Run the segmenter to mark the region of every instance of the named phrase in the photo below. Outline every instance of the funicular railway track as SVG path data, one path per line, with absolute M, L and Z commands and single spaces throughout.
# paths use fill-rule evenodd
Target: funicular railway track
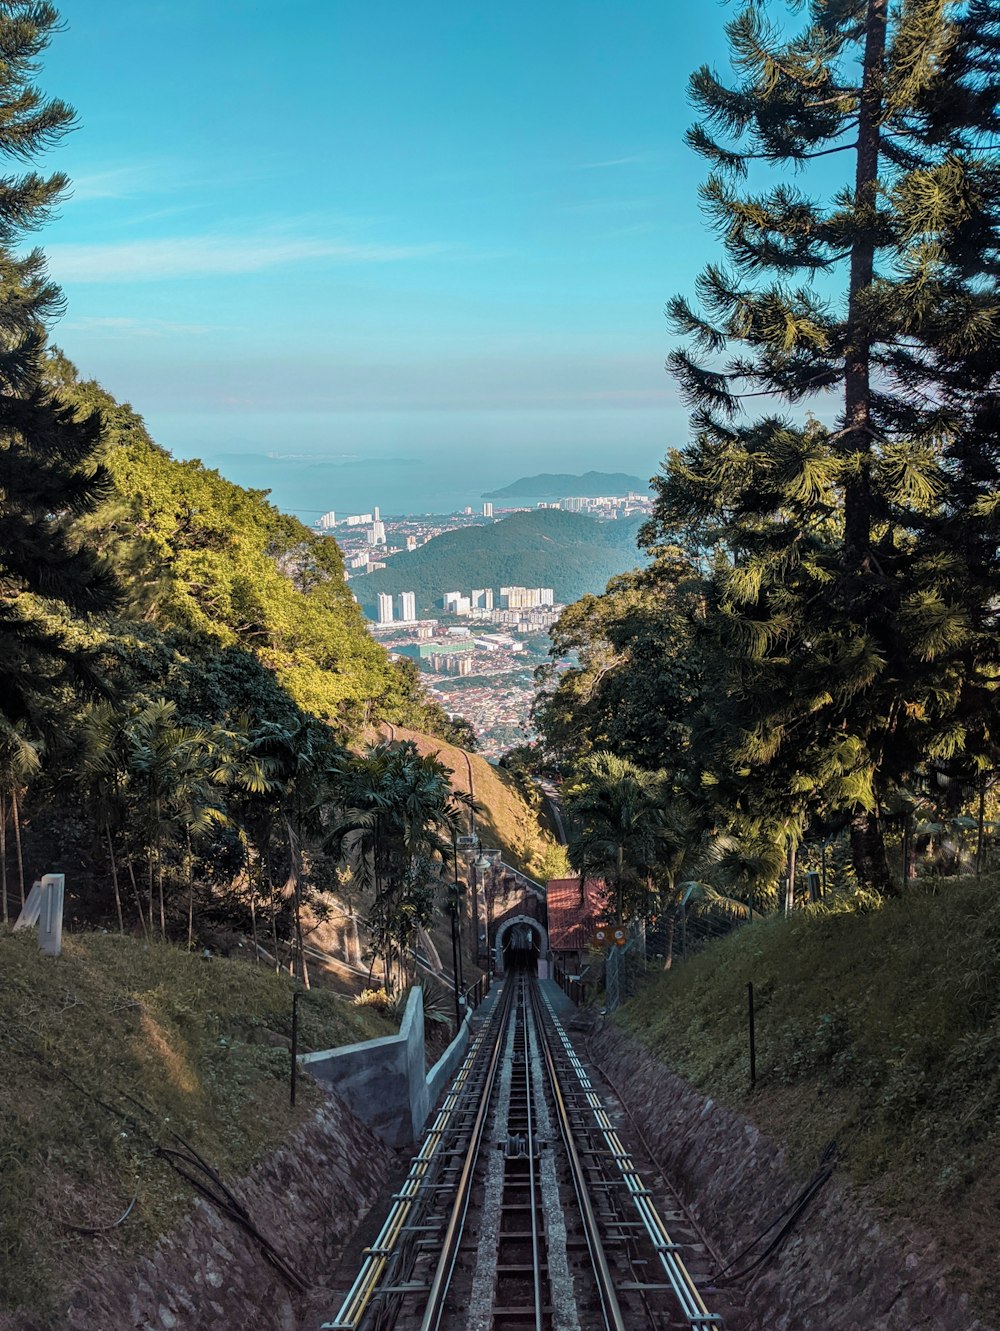
M 504 982 L 415 1158 L 375 1242 L 365 1250 L 358 1275 L 326 1331 L 635 1331 L 645 1326 L 658 1331 L 721 1327 L 721 1319 L 708 1310 L 698 1286 L 706 1282 L 705 1253 L 693 1226 L 675 1201 L 666 1215 L 682 1242 L 675 1242 L 619 1137 L 614 1124 L 548 1000 L 532 976 L 514 972 Z

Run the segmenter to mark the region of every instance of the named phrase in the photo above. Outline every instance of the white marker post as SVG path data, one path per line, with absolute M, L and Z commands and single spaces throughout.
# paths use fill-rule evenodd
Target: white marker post
M 41 907 L 39 917 L 39 945 L 42 952 L 54 956 L 60 956 L 63 920 L 65 878 L 63 874 L 45 874 L 41 881 Z

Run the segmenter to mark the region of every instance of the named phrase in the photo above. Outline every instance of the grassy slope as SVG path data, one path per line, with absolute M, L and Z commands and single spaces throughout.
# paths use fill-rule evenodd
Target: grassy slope
M 179 1219 L 191 1202 L 191 1189 L 151 1153 L 157 1141 L 170 1145 L 170 1130 L 178 1132 L 224 1175 L 239 1175 L 309 1114 L 316 1092 L 307 1084 L 294 1114 L 288 1107 L 290 980 L 241 961 L 205 960 L 174 947 L 97 934 L 66 937 L 62 958 L 42 958 L 35 934 L 0 934 L 0 1041 L 4 1073 L 0 1089 L 0 1158 L 4 1162 L 0 1212 L 0 1308 L 27 1306 L 40 1315 L 94 1258 L 94 1239 L 74 1234 L 65 1225 L 102 1226 L 119 1216 L 138 1187 L 138 1202 L 127 1223 L 103 1236 L 101 1251 L 141 1252 Z M 393 1025 L 369 1009 L 358 1009 L 333 994 L 314 991 L 299 1008 L 302 1048 L 326 1047 L 391 1033 Z
M 818 910 L 745 928 L 654 982 L 617 1018 L 689 1080 L 751 1116 L 767 1133 L 788 1143 L 797 1163 L 810 1166 L 826 1141 L 836 1138 L 849 1171 L 877 1204 L 931 1232 L 954 1267 L 956 1279 L 993 1318 L 1000 1312 L 1000 1210 L 996 1190 L 1000 1121 L 1000 878 L 977 884 L 968 880 L 945 880 L 916 887 L 904 899 L 869 913 L 831 914 Z M 747 1092 L 746 984 L 754 983 L 757 1011 L 758 1090 Z
M 608 579 L 643 562 L 636 545 L 639 519 L 602 523 L 584 515 L 555 510 L 536 510 L 517 513 L 492 525 L 447 532 L 414 551 L 392 556 L 385 570 L 355 579 L 349 585 L 364 607 L 373 607 L 378 593 L 414 590 L 418 613 L 434 610 L 444 591 L 506 585 L 552 586 L 558 601 L 570 602 L 584 595 L 603 591 Z
M 422 754 L 435 754 L 452 772 L 454 789 L 469 792 L 469 763 L 472 770 L 472 792 L 483 810 L 476 818 L 477 832 L 484 846 L 503 848 L 507 862 L 529 873 L 531 860 L 555 841 L 539 813 L 528 805 L 508 773 L 493 766 L 479 755 L 470 754 L 442 740 L 395 726 L 391 732 L 397 740 L 413 740 Z

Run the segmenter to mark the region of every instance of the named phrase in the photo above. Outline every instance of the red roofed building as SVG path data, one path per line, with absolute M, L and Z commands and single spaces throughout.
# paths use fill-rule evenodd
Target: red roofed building
M 580 878 L 551 879 L 547 885 L 547 902 L 549 946 L 555 959 L 568 974 L 579 974 L 588 948 L 593 941 L 595 931 L 605 914 L 605 885 L 603 879 L 586 879 L 581 893 Z

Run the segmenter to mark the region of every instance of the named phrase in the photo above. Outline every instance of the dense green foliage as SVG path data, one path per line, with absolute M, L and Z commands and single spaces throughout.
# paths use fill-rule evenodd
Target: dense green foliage
M 523 477 L 500 489 L 481 495 L 486 500 L 526 498 L 543 500 L 571 497 L 596 498 L 606 496 L 622 496 L 631 492 L 644 494 L 647 484 L 634 476 L 624 473 L 606 473 L 591 470 L 580 475 L 560 473 L 544 473 L 528 477 Z
M 790 879 L 785 904 L 793 904 L 797 857 L 847 842 L 859 883 L 887 895 L 912 873 L 916 856 L 972 824 L 981 863 L 990 785 L 999 757 L 993 733 L 1000 630 L 995 599 L 1000 485 L 1000 380 L 995 349 L 1000 328 L 999 8 L 986 2 L 888 5 L 887 0 L 814 0 L 806 5 L 740 4 L 728 27 L 736 83 L 726 87 L 708 67 L 693 76 L 692 97 L 702 117 L 688 141 L 711 165 L 702 196 L 725 253 L 696 282 L 697 303 L 678 296 L 668 312 L 687 343 L 672 354 L 671 367 L 693 411 L 691 442 L 668 456 L 642 539 L 654 559 L 649 571 L 566 613 L 554 636 L 581 659 L 537 709 L 548 744 L 568 753 L 576 724 L 581 742 L 667 772 L 695 847 L 726 846 L 715 870 L 757 905 L 774 897 L 779 873 Z M 827 157 L 820 181 L 843 176 L 825 196 L 788 172 Z M 803 30 L 787 37 L 786 8 L 807 11 Z M 900 874 L 891 871 L 885 842 L 901 840 Z M 783 173 L 768 187 L 761 162 Z
M 179 462 L 151 440 L 139 415 L 93 382 L 82 382 L 62 354 L 46 348 L 46 321 L 61 304 L 39 252 L 17 257 L 23 233 L 41 221 L 67 181 L 30 173 L 5 180 L 0 195 L 0 321 L 5 329 L 0 364 L 0 890 L 4 922 L 24 904 L 30 872 L 65 869 L 72 917 L 196 943 L 249 935 L 253 953 L 279 965 L 289 954 L 306 982 L 306 933 L 323 921 L 344 882 L 338 856 L 327 848 L 332 821 L 345 810 L 348 747 L 384 720 L 450 734 L 457 728 L 422 692 L 414 663 L 394 664 L 372 639 L 346 583 L 338 547 L 277 510 L 264 493 L 242 489 L 195 461 Z M 29 160 L 59 138 L 74 118 L 64 103 L 45 100 L 32 83 L 36 59 L 59 20 L 48 4 L 11 4 L 0 9 L 0 156 Z M 394 881 L 390 927 L 395 948 L 405 950 L 416 928 L 403 887 Z M 413 759 L 438 801 L 451 799 L 446 771 L 430 759 Z
M 762 1130 L 790 1145 L 795 1163 L 808 1175 L 825 1144 L 836 1139 L 844 1166 L 871 1191 L 875 1202 L 932 1235 L 954 1272 L 957 1287 L 977 1295 L 991 1325 L 997 1313 L 998 1261 L 995 1215 L 995 1162 L 1000 1143 L 1000 882 L 995 875 L 976 884 L 972 879 L 916 883 L 903 899 L 882 904 L 870 897 L 832 911 L 817 906 L 788 920 L 758 920 L 655 980 L 616 1017 L 675 1070 L 711 1095 L 747 1114 Z M 746 1011 L 748 981 L 755 986 L 758 1090 L 749 1089 Z
M 381 717 L 404 720 L 417 692 L 406 674 L 390 665 L 383 650 L 373 642 L 343 578 L 343 565 L 336 543 L 319 536 L 269 503 L 265 493 L 241 488 L 196 461 L 177 461 L 151 440 L 140 416 L 92 382 L 80 382 L 69 363 L 57 355 L 51 359 L 49 381 L 80 413 L 101 414 L 103 461 L 113 487 L 106 501 L 78 524 L 78 532 L 121 571 L 128 589 L 127 617 L 228 647 L 240 647 L 269 668 L 300 708 L 348 730 Z
M 90 510 L 107 488 L 108 476 L 95 462 L 101 423 L 94 413 L 77 416 L 63 406 L 44 382 L 45 322 L 62 307 L 60 292 L 47 278 L 41 251 L 22 252 L 25 237 L 46 219 L 69 183 L 60 173 L 44 177 L 33 171 L 4 178 L 0 192 L 0 511 L 0 718 L 23 721 L 37 712 L 47 693 L 70 681 L 92 688 L 98 686 L 87 651 L 44 617 L 39 601 L 53 597 L 80 613 L 109 609 L 118 592 L 108 566 L 74 539 L 66 518 Z M 62 102 L 46 98 L 33 81 L 39 58 L 59 20 L 50 4 L 6 4 L 0 17 L 0 108 L 0 158 L 21 162 L 41 154 L 72 127 L 73 111 Z
M 372 612 L 379 592 L 415 591 L 418 614 L 439 611 L 442 594 L 450 590 L 512 585 L 553 587 L 557 601 L 568 602 L 601 589 L 610 578 L 636 565 L 635 541 L 639 523 L 630 519 L 601 523 L 589 517 L 560 510 L 544 509 L 519 512 L 488 526 L 478 526 L 445 533 L 415 550 L 393 556 L 385 569 L 354 580 L 351 585 L 361 603 Z

